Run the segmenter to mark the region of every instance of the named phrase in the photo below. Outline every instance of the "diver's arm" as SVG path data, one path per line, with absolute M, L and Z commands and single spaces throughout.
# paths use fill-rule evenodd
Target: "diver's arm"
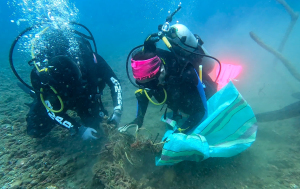
M 44 110 L 44 107 L 41 102 L 38 102 L 35 98 L 34 101 L 31 103 L 29 112 L 28 113 L 26 116 L 27 128 L 27 134 L 32 137 L 35 138 L 41 138 L 47 135 L 52 129 L 55 125 L 55 123 L 49 118 Z
M 170 86 L 168 86 L 168 98 L 172 103 L 171 108 L 173 112 L 173 115 L 172 120 L 178 121 L 181 117 L 182 118 L 179 112 L 180 100 L 181 94 L 180 96 L 181 90 L 181 85 L 177 84 L 181 82 L 181 81 L 179 77 L 170 76 L 169 79 L 171 81 L 175 83 L 171 84 L 171 86 L 169 81 L 169 84 Z
M 133 124 L 137 124 L 140 128 L 143 124 L 144 116 L 145 116 L 149 102 L 149 101 L 144 92 L 143 93 L 137 92 L 136 91 L 136 95 L 135 93 L 137 100 L 137 112 L 135 120 L 132 122 L 130 123 Z M 150 93 L 149 95 L 151 95 Z
M 126 132 L 129 127 L 137 125 L 139 129 L 143 124 L 144 116 L 145 116 L 148 105 L 149 100 L 147 99 L 146 95 L 142 92 L 136 92 L 136 95 L 135 93 L 138 103 L 137 108 L 137 112 L 136 117 L 133 121 L 128 124 L 125 125 L 118 128 L 119 132 L 124 133 L 122 132 Z
M 44 108 L 39 111 L 46 111 L 49 118 L 56 122 L 58 124 L 70 130 L 71 134 L 75 134 L 78 130 L 78 128 L 82 125 L 79 123 L 64 112 L 56 113 L 50 111 L 44 107 L 43 106 L 39 93 L 36 93 L 36 103 L 42 107 Z M 33 88 L 34 86 L 35 91 L 39 91 L 43 86 L 41 84 L 39 77 L 36 72 L 34 68 L 33 71 L 31 73 L 31 81 Z M 47 100 L 45 100 L 45 104 L 49 107 L 51 108 L 54 106 L 60 107 L 60 103 L 52 104 Z
M 76 120 L 72 118 L 66 113 L 65 112 L 57 113 L 52 112 L 45 108 L 41 101 L 40 97 L 38 97 L 36 103 L 41 105 L 38 105 L 44 108 L 39 111 L 45 111 L 48 113 L 43 115 L 47 116 L 56 123 L 70 130 L 72 136 L 78 132 L 78 128 L 82 125 L 76 121 Z M 49 101 L 47 100 L 45 100 L 45 104 L 49 107 L 51 108 L 53 107 Z M 43 119 L 45 118 L 40 118 Z
M 49 117 L 53 120 L 58 124 L 70 130 L 70 131 L 72 135 L 78 132 L 78 128 L 82 125 L 76 121 L 76 120 L 72 118 L 66 113 L 65 112 L 57 113 L 52 112 L 45 108 Z M 52 108 L 52 107 L 51 103 L 47 100 L 45 100 L 45 103 L 47 106 Z
M 48 116 L 57 123 L 62 126 L 68 129 L 69 129 L 71 135 L 74 135 L 78 133 L 78 135 L 82 137 L 83 140 L 92 139 L 98 139 L 91 133 L 96 133 L 98 132 L 94 129 L 89 127 L 86 127 L 77 122 L 76 120 L 72 118 L 66 113 L 56 113 L 52 112 L 47 109 L 46 109 Z M 46 100 L 45 102 L 48 107 L 52 107 L 51 106 L 50 102 Z
M 119 81 L 115 74 L 111 68 L 107 63 L 101 56 L 97 55 L 96 54 L 97 62 L 97 72 L 100 78 L 102 78 L 105 82 L 110 88 L 111 90 L 111 94 L 113 102 L 114 110 L 118 110 L 122 111 L 123 107 L 122 106 L 123 102 L 122 101 L 122 89 Z

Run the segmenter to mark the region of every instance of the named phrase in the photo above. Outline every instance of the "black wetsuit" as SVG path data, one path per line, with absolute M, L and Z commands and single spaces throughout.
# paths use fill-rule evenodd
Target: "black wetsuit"
M 166 103 L 169 108 L 173 110 L 173 119 L 178 119 L 178 113 L 180 111 L 190 116 L 188 118 L 183 125 L 179 127 L 185 131 L 183 132 L 188 132 L 200 123 L 205 114 L 206 110 L 206 105 L 203 104 L 206 103 L 206 99 L 202 99 L 200 94 L 201 90 L 199 85 L 201 85 L 197 71 L 192 64 L 187 64 L 182 73 L 180 72 L 183 68 L 183 62 L 179 63 L 171 52 L 157 49 L 157 55 L 164 60 L 165 64 L 164 64 L 166 71 L 165 84 L 149 91 L 148 93 L 150 97 L 153 95 L 158 102 L 162 102 L 165 96 L 164 94 L 163 87 L 167 93 L 167 99 Z M 134 122 L 141 126 L 148 106 L 149 101 L 145 94 L 135 93 L 138 101 L 138 108 L 137 117 Z M 203 82 L 206 86 L 205 91 L 206 97 L 203 94 L 203 98 L 209 98 L 217 91 L 217 85 L 211 79 L 207 74 L 203 73 Z
M 80 126 L 83 125 L 89 127 L 97 128 L 103 115 L 107 113 L 102 104 L 101 99 L 101 94 L 106 84 L 110 87 L 114 108 L 122 110 L 122 90 L 118 79 L 110 67 L 102 57 L 94 53 L 88 48 L 84 48 L 80 47 L 81 51 L 82 59 L 80 63 L 80 68 L 82 75 L 82 81 L 77 84 L 77 88 L 69 95 L 65 95 L 64 89 L 57 86 L 53 86 L 61 98 L 64 104 L 64 108 L 62 112 L 56 113 L 51 112 L 44 107 L 40 98 L 40 94 L 37 94 L 35 99 L 26 118 L 27 124 L 27 133 L 33 137 L 42 137 L 49 133 L 54 126 L 58 124 L 70 130 L 71 134 L 75 134 Z M 31 73 L 31 81 L 33 86 L 36 91 L 40 91 L 40 88 L 45 89 L 43 94 L 46 104 L 51 105 L 54 110 L 59 110 L 61 106 L 58 99 L 49 86 L 41 83 L 40 75 L 35 68 Z M 67 114 L 67 110 L 74 110 L 80 118 L 79 120 L 72 117 Z M 85 44 L 81 42 L 81 46 Z

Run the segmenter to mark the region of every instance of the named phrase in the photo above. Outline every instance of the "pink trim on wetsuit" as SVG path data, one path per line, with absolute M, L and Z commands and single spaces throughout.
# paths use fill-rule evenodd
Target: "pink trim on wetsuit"
M 138 80 L 142 80 L 151 78 L 155 76 L 159 71 L 161 62 L 161 59 L 157 56 L 154 57 L 146 60 L 135 60 L 131 59 L 131 64 L 134 78 Z

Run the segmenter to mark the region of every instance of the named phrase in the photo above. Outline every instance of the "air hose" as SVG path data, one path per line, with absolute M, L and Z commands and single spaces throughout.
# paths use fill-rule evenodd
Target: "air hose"
M 139 89 L 136 91 L 135 92 L 135 93 L 139 93 L 138 92 L 142 94 L 144 92 L 146 96 L 151 103 L 155 105 L 161 105 L 165 103 L 167 99 L 167 93 L 165 89 L 163 88 L 164 93 L 165 97 L 163 101 L 161 103 L 157 103 L 152 100 L 149 96 L 146 89 Z
M 63 102 L 61 98 L 58 94 L 56 90 L 52 86 L 48 85 L 57 97 L 61 105 L 61 108 L 58 110 L 54 110 L 50 108 L 50 107 L 46 105 L 43 95 L 43 88 L 40 89 L 40 98 L 42 103 L 46 109 L 54 113 L 58 113 L 63 111 L 64 107 L 64 106 Z M 48 68 L 46 68 L 40 69 L 35 60 L 34 49 L 34 48 L 36 41 L 37 38 L 35 38 L 32 44 L 31 49 L 31 54 L 34 65 L 36 68 L 38 72 L 48 72 Z M 46 27 L 46 28 L 39 32 L 38 35 L 44 34 L 49 28 L 50 27 Z
M 64 106 L 63 102 L 61 98 L 58 94 L 56 90 L 51 86 L 50 87 L 52 91 L 53 91 L 56 96 L 57 94 L 57 97 L 60 103 L 61 107 L 59 110 L 55 110 L 50 108 L 45 102 L 43 95 L 43 88 L 40 89 L 40 97 L 41 101 L 47 110 L 48 110 L 54 113 L 59 113 L 63 111 L 64 107 Z

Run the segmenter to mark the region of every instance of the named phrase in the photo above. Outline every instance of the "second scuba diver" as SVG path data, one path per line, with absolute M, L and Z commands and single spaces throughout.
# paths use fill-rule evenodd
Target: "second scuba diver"
M 158 102 L 153 104 L 160 105 L 166 103 L 168 108 L 170 108 L 173 112 L 172 120 L 177 121 L 182 118 L 180 111 L 190 116 L 186 120 L 181 126 L 178 126 L 176 132 L 189 133 L 206 118 L 207 110 L 207 105 L 206 101 L 217 91 L 217 84 L 212 80 L 208 74 L 213 68 L 212 62 L 207 59 L 202 60 L 204 55 L 208 54 L 203 46 L 203 42 L 199 36 L 193 34 L 186 26 L 179 24 L 175 24 L 166 32 L 166 36 L 172 47 L 172 52 L 160 49 L 157 49 L 155 44 L 158 40 L 154 38 L 158 35 L 151 35 L 145 40 L 143 50 L 131 55 L 131 64 L 133 75 L 140 89 L 136 91 L 136 97 L 138 101 L 138 105 L 137 116 L 131 123 L 119 128 L 119 132 L 125 132 L 132 125 L 142 126 L 147 109 L 149 101 L 154 102 L 150 99 L 153 95 Z M 199 65 L 204 65 L 204 73 L 199 71 Z M 159 30 L 162 31 L 164 26 L 159 26 Z M 202 82 L 199 78 L 200 73 L 202 77 Z
M 27 124 L 27 132 L 30 136 L 39 138 L 45 136 L 57 124 L 69 129 L 72 135 L 77 133 L 81 136 L 83 140 L 90 139 L 97 139 L 93 134 L 98 132 L 94 129 L 99 129 L 99 124 L 107 112 L 103 106 L 101 99 L 101 94 L 106 84 L 110 87 L 114 107 L 113 114 L 109 117 L 108 122 L 117 125 L 120 121 L 122 110 L 122 90 L 118 79 L 113 71 L 103 58 L 93 51 L 91 45 L 84 37 L 75 35 L 68 39 L 63 32 L 56 29 L 49 29 L 42 36 L 45 40 L 46 48 L 35 47 L 37 54 L 34 55 L 33 60 L 36 64 L 31 73 L 31 82 L 36 95 L 35 99 L 26 118 Z M 72 45 L 70 41 L 75 39 L 76 48 L 78 48 L 76 57 L 70 53 Z M 73 118 L 68 114 L 67 110 L 71 110 L 75 111 L 80 119 Z M 44 64 L 44 68 L 39 68 L 40 64 Z
M 131 123 L 119 128 L 119 132 L 126 132 L 127 128 L 134 124 L 142 127 L 147 108 L 152 96 L 158 101 L 157 105 L 166 103 L 168 108 L 170 108 L 173 112 L 172 120 L 177 121 L 182 118 L 180 112 L 187 114 L 188 118 L 183 124 L 179 126 L 175 132 L 189 133 L 206 118 L 207 109 L 206 100 L 212 96 L 217 90 L 217 84 L 209 77 L 207 72 L 201 73 L 203 78 L 203 84 L 199 78 L 198 68 L 201 63 L 203 57 L 189 52 L 196 52 L 199 54 L 206 54 L 202 47 L 203 43 L 199 36 L 193 35 L 184 25 L 176 24 L 171 27 L 167 37 L 174 48 L 172 52 L 156 48 L 155 42 L 158 41 L 149 37 L 144 43 L 143 50 L 132 55 L 131 64 L 133 75 L 140 89 L 136 91 L 136 97 L 138 101 L 138 105 L 137 116 Z M 210 66 L 207 62 L 204 66 Z

